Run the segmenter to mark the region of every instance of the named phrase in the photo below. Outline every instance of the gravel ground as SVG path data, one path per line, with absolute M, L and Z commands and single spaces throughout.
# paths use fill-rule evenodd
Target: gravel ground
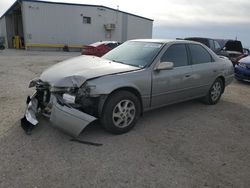
M 117 136 L 109 134 L 101 129 L 98 124 L 91 125 L 80 135 L 81 139 L 104 144 L 103 146 L 97 147 L 70 141 L 70 137 L 50 126 L 47 119 L 41 118 L 40 126 L 36 128 L 31 136 L 26 136 L 20 126 L 20 119 L 24 113 L 26 96 L 33 91 L 27 88 L 29 80 L 38 76 L 45 68 L 62 60 L 79 55 L 79 53 L 47 52 L 39 52 L 7 50 L 0 52 L 0 115 L 1 119 L 0 126 L 0 188 L 31 187 L 85 187 L 175 187 L 212 187 L 219 188 L 230 187 L 241 188 L 250 187 L 250 85 L 234 81 L 226 90 L 220 102 L 213 106 L 207 106 L 195 100 L 166 107 L 153 111 L 145 113 L 133 130 L 126 134 Z

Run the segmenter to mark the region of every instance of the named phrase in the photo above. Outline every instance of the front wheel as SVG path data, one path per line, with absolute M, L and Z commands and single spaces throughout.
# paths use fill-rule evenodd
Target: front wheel
M 216 104 L 220 100 L 222 93 L 223 93 L 224 85 L 221 79 L 219 78 L 217 78 L 212 85 L 206 96 L 204 98 L 204 102 L 207 104 L 212 105 Z
M 103 115 L 102 113 L 101 121 L 105 129 L 110 132 L 116 134 L 120 134 L 125 133 L 132 129 L 136 123 L 140 115 L 141 111 L 140 102 L 137 96 L 132 93 L 128 91 L 121 91 L 111 95 L 107 100 L 107 101 L 103 110 Z

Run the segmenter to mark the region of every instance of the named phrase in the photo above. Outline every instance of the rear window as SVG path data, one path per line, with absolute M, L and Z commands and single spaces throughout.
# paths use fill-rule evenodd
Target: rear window
M 191 53 L 192 64 L 199 64 L 206 63 L 214 61 L 213 60 L 209 52 L 204 48 L 200 45 L 196 44 L 189 44 L 190 53 Z
M 105 44 L 112 49 L 118 46 L 118 43 L 108 43 L 110 44 Z

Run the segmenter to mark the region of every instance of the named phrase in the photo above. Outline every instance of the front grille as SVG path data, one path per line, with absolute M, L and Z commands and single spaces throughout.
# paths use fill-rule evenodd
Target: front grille
M 44 82 L 43 82 L 40 80 L 36 82 L 37 97 L 39 105 L 39 107 L 43 109 L 44 108 L 45 108 L 50 101 L 50 94 L 51 96 L 50 89 L 50 85 L 48 83 Z

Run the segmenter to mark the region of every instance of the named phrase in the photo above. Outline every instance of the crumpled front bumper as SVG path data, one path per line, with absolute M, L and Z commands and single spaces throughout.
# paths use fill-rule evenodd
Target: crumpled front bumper
M 50 119 L 51 125 L 74 137 L 76 137 L 82 132 L 85 127 L 95 120 L 96 120 L 96 118 L 81 111 L 72 107 L 68 104 L 61 104 L 58 102 L 56 97 L 53 97 L 51 114 L 50 115 Z M 28 103 L 27 108 L 25 114 L 26 120 L 33 125 L 39 124 L 38 123 L 37 116 L 38 116 L 40 112 L 38 110 L 38 101 L 36 97 L 36 95 L 33 95 Z

